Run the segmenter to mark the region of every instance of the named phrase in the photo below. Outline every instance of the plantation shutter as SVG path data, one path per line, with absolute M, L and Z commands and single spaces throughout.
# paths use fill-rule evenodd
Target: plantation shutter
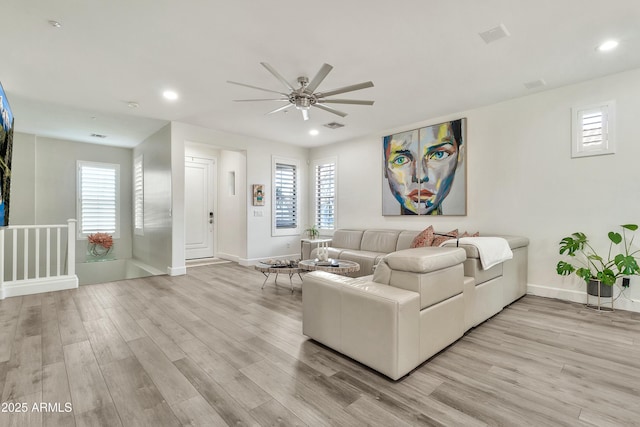
M 118 234 L 118 222 L 119 196 L 118 192 L 119 178 L 119 166 L 115 165 L 83 162 L 79 162 L 79 198 L 78 203 L 79 223 L 79 234 L 84 235 L 100 232 L 112 234 Z
M 276 163 L 275 178 L 275 210 L 276 228 L 281 229 L 296 228 L 298 219 L 297 204 L 297 171 L 295 165 Z
M 315 214 L 316 220 L 315 224 L 318 229 L 334 229 L 335 219 L 335 200 L 336 192 L 335 181 L 336 167 L 335 163 L 316 164 L 315 171 L 315 188 L 316 210 Z
M 573 133 L 572 150 L 572 157 L 590 156 L 615 153 L 615 101 L 610 101 L 582 107 L 573 108 L 572 129 Z
M 581 127 L 581 136 L 582 144 L 586 146 L 601 145 L 606 142 L 607 134 L 607 112 L 605 108 L 595 108 L 597 109 L 585 110 L 579 112 Z
M 143 234 L 144 216 L 144 192 L 143 169 L 143 156 L 136 157 L 134 164 L 134 231 L 138 234 Z

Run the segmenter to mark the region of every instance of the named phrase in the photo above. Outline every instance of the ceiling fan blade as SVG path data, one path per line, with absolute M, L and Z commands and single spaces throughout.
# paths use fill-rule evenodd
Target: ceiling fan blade
M 261 62 L 261 66 L 262 65 L 273 75 L 291 91 L 295 90 L 291 84 L 281 75 L 271 66 L 267 63 L 263 62 Z
M 330 112 L 339 116 L 344 117 L 348 114 L 333 108 L 318 104 L 317 103 L 312 105 L 314 107 Z
M 288 97 L 288 94 L 285 93 L 259 87 L 246 84 L 233 81 L 227 81 L 227 83 L 238 85 L 251 88 L 268 92 L 275 93 Z
M 263 101 L 289 101 L 289 99 L 287 98 L 282 98 L 274 99 L 276 98 L 272 99 L 249 99 L 233 100 L 233 102 L 244 102 Z
M 305 121 L 309 120 L 309 114 L 308 109 L 302 109 L 300 110 L 302 113 L 303 118 Z
M 372 81 L 362 83 L 348 86 L 329 91 L 315 94 L 318 97 L 324 97 L 344 93 L 363 89 L 375 86 Z
M 304 91 L 309 94 L 313 93 L 316 89 L 322 82 L 333 68 L 331 65 L 324 63 L 321 68 L 316 75 L 306 87 Z
M 366 105 L 373 105 L 375 101 L 361 100 L 360 100 L 338 99 L 318 99 L 318 101 L 316 102 L 323 103 L 332 103 L 345 104 Z
M 267 115 L 279 112 L 284 110 L 293 106 L 295 104 L 290 104 L 283 106 L 273 110 L 265 114 L 266 115 Z

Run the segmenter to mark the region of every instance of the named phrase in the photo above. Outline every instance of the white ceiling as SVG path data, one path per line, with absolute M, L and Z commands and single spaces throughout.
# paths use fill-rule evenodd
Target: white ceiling
M 178 121 L 234 133 L 306 146 L 320 145 L 387 131 L 407 124 L 609 74 L 640 67 L 640 0 L 394 0 L 302 2 L 298 0 L 255 1 L 187 0 L 63 0 L 3 1 L 0 34 L 3 48 L 0 77 L 14 111 L 16 130 L 46 136 L 132 147 L 169 121 Z M 372 79 L 376 87 L 337 96 L 343 98 L 376 100 L 374 106 L 334 105 L 349 114 L 344 118 L 313 108 L 310 121 L 304 122 L 299 112 L 264 114 L 282 104 L 274 102 L 234 103 L 234 99 L 271 97 L 268 93 L 226 83 L 231 80 L 280 91 L 284 87 L 259 64 L 266 61 L 293 83 L 300 74 L 312 78 L 325 61 L 335 67 L 319 88 L 320 92 Z M 512 35 L 488 45 L 477 34 L 503 23 Z M 595 47 L 609 37 L 620 41 L 619 48 L 609 53 L 596 52 Z M 160 94 L 166 87 L 181 94 L 177 102 L 164 101 Z M 529 90 L 524 83 L 544 78 L 547 87 Z M 334 120 L 347 125 L 333 131 L 321 126 Z M 90 137 L 91 132 L 109 135 L 105 140 Z M 60 21 L 62 28 L 50 27 L 48 20 Z M 307 133 L 312 127 L 321 130 L 314 138 Z M 140 103 L 137 109 L 127 107 L 128 100 Z

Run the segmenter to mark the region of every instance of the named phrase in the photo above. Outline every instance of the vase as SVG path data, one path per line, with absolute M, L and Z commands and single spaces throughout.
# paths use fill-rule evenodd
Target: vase
M 113 245 L 108 248 L 98 244 L 92 243 L 88 243 L 87 250 L 87 261 L 96 261 L 113 259 L 113 251 L 114 247 Z
M 587 294 L 594 296 L 598 296 L 598 289 L 599 287 L 600 297 L 607 298 L 612 297 L 613 293 L 613 286 L 603 285 L 599 280 L 595 280 L 591 279 L 587 286 Z

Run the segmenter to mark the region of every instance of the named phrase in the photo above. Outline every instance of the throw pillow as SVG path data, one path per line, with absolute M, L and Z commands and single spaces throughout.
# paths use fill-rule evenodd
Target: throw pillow
M 409 248 L 416 248 L 420 247 L 431 246 L 434 239 L 434 231 L 432 226 L 429 226 L 414 238 Z
M 461 235 L 460 234 L 459 238 L 466 237 L 480 237 L 479 232 L 474 232 L 476 233 L 471 234 L 466 231 Z
M 448 240 L 457 238 L 458 236 L 458 229 L 456 229 L 446 233 L 449 236 L 436 235 L 432 242 L 431 246 L 435 247 L 439 246 L 444 242 Z M 449 237 L 452 236 L 454 237 Z

